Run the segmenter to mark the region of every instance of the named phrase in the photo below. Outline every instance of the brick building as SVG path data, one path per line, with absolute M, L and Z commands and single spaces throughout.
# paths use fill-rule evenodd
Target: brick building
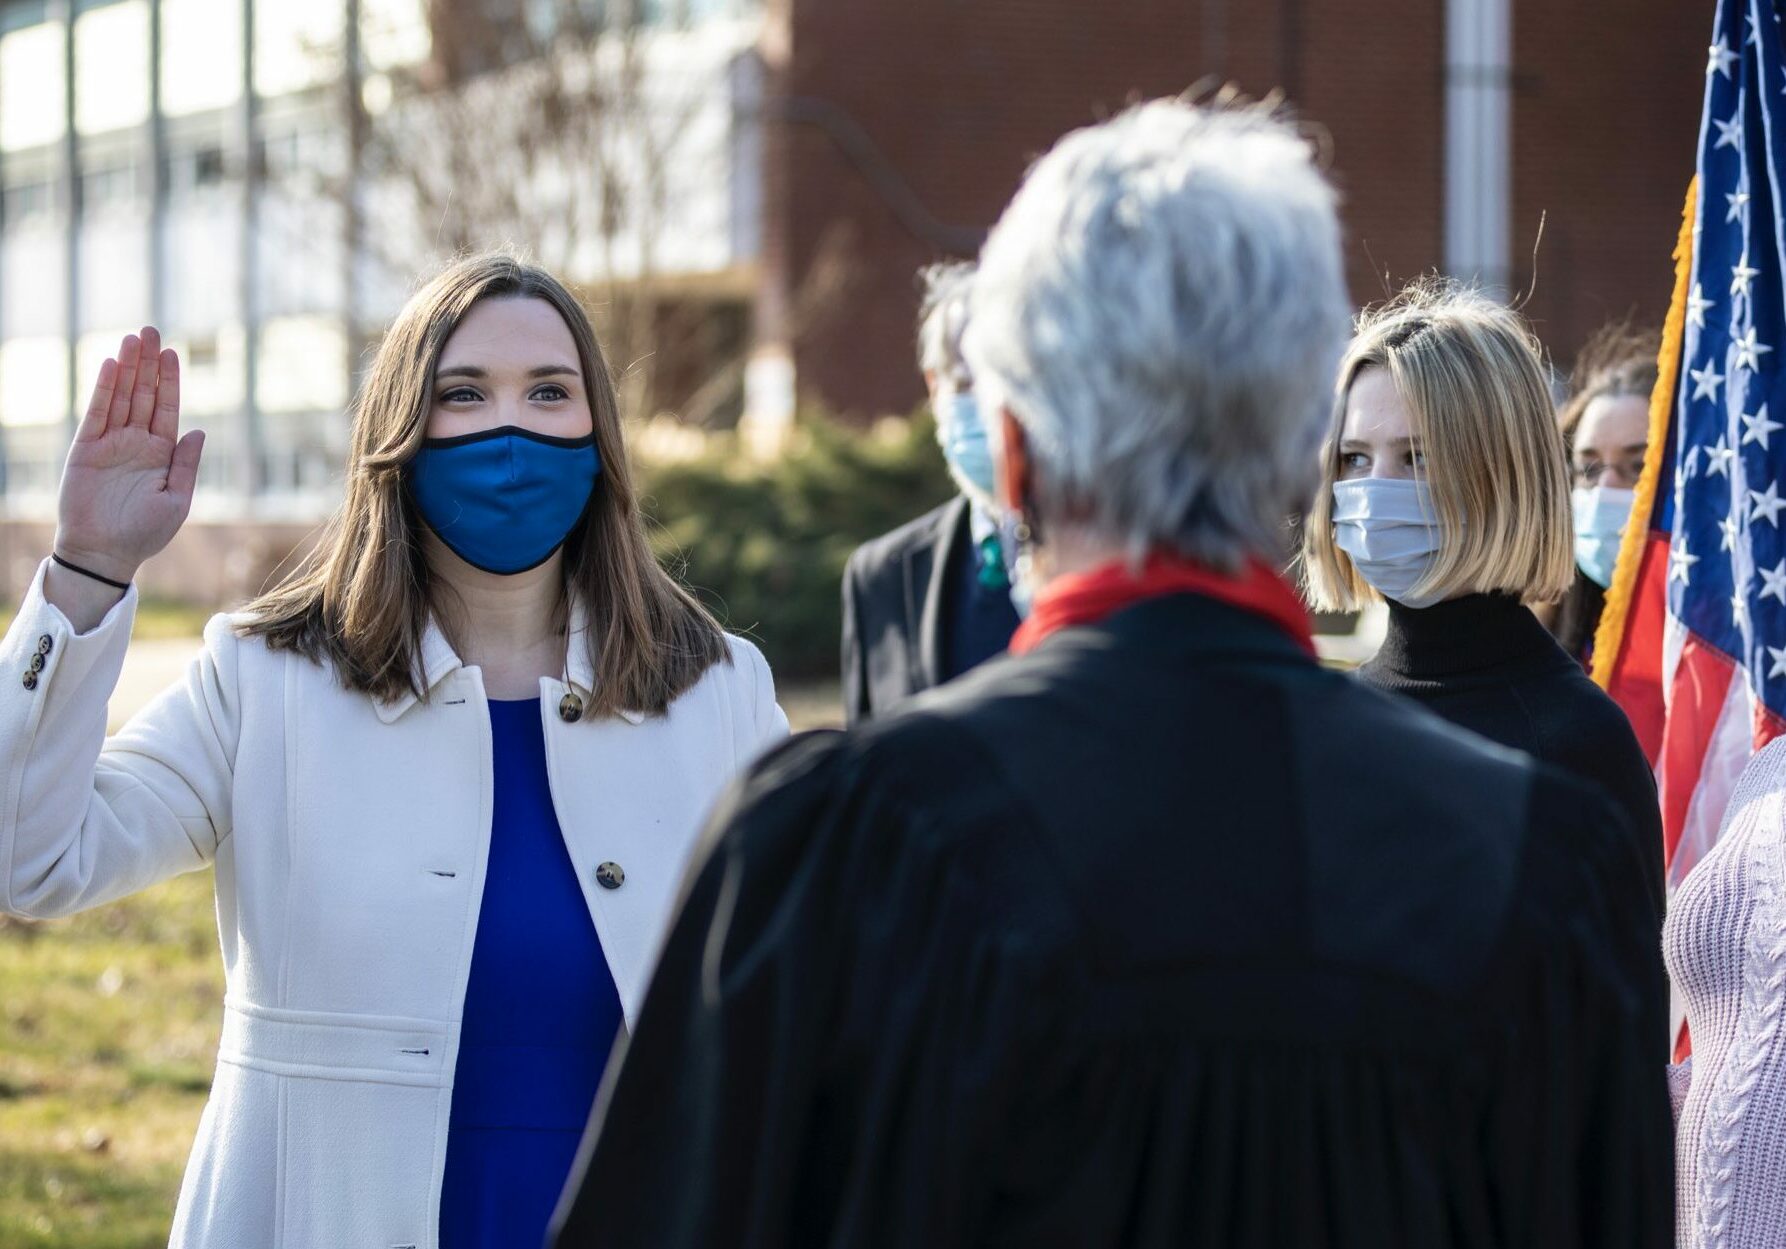
M 670 118 L 676 153 L 659 168 L 657 232 L 649 247 L 632 223 L 567 278 L 640 307 L 658 385 L 631 406 L 714 426 L 740 418 L 773 432 L 804 402 L 859 418 L 912 409 L 922 394 L 913 359 L 914 271 L 937 258 L 972 255 L 1031 160 L 1065 132 L 1141 99 L 1229 81 L 1253 97 L 1278 89 L 1324 138 L 1344 198 L 1351 286 L 1361 302 L 1426 269 L 1480 276 L 1525 304 L 1560 363 L 1607 317 L 1660 318 L 1697 123 L 1711 5 L 1665 0 L 1563 4 L 1548 0 L 640 0 L 588 12 L 630 12 L 643 58 L 630 113 L 608 113 L 630 168 L 654 118 Z M 17 593 L 48 543 L 62 458 L 97 361 L 129 330 L 152 318 L 186 359 L 186 416 L 210 434 L 194 521 L 144 575 L 150 590 L 216 602 L 241 596 L 335 505 L 347 439 L 347 405 L 376 327 L 397 309 L 421 263 L 394 262 L 384 245 L 403 232 L 371 219 L 382 185 L 359 151 L 396 84 L 466 79 L 501 92 L 517 21 L 546 21 L 558 8 L 508 0 L 0 0 L 0 598 Z M 606 184 L 590 169 L 581 211 L 607 218 Z M 515 237 L 498 223 L 466 221 L 464 246 Z
M 1534 0 L 1149 0 L 768 0 L 760 49 L 767 73 L 763 232 L 750 408 L 773 415 L 792 393 L 847 413 L 907 410 L 921 397 L 911 353 L 915 268 L 948 255 L 968 255 L 1014 190 L 1027 163 L 1061 134 L 1137 99 L 1179 92 L 1198 82 L 1232 82 L 1254 97 L 1280 87 L 1300 116 L 1325 131 L 1344 204 L 1350 283 L 1360 302 L 1382 296 L 1385 272 L 1396 282 L 1431 269 L 1478 276 L 1516 297 L 1531 289 L 1526 309 L 1562 366 L 1602 320 L 1630 314 L 1660 322 L 1670 287 L 1670 259 L 1698 123 L 1711 6 L 1660 0 L 1568 5 Z

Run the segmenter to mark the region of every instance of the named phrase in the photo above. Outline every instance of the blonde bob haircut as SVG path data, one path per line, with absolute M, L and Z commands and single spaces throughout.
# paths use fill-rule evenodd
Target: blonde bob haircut
M 624 711 L 659 713 L 730 652 L 718 623 L 656 560 L 650 548 L 624 444 L 614 383 L 587 316 L 575 296 L 552 275 L 506 254 L 481 254 L 453 262 L 409 299 L 385 334 L 354 406 L 344 502 L 305 561 L 282 582 L 247 607 L 238 631 L 332 667 L 345 686 L 391 702 L 408 693 L 427 698 L 421 646 L 431 621 L 439 619 L 450 638 L 456 605 L 431 575 L 422 541 L 424 526 L 407 488 L 406 469 L 422 447 L 443 347 L 475 304 L 488 299 L 533 298 L 553 305 L 576 343 L 601 467 L 591 504 L 563 547 L 563 607 L 576 600 L 585 610 L 594 681 L 590 721 Z
M 1379 597 L 1335 543 L 1332 489 L 1341 476 L 1340 445 L 1350 388 L 1364 369 L 1383 368 L 1409 409 L 1440 531 L 1439 556 L 1415 593 L 1501 592 L 1527 603 L 1553 602 L 1565 593 L 1574 575 L 1568 459 L 1553 411 L 1539 344 L 1521 315 L 1471 289 L 1449 282 L 1427 280 L 1415 283 L 1384 305 L 1365 311 L 1341 364 L 1318 492 L 1308 515 L 1303 536 L 1303 577 L 1308 600 L 1320 610 L 1349 610 Z

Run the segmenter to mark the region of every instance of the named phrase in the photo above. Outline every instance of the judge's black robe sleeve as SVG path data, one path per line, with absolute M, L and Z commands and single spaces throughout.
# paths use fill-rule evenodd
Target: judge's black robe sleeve
M 994 1134 L 1037 993 L 1020 975 L 1022 949 L 976 949 L 980 904 L 955 857 L 937 852 L 946 830 L 928 830 L 878 784 L 864 782 L 843 737 L 826 733 L 795 740 L 764 760 L 717 813 L 709 829 L 712 852 L 694 877 L 633 1034 L 610 1072 L 559 1215 L 556 1246 L 737 1247 L 862 1244 L 927 1246 L 963 1243 L 980 1213 L 974 1154 Z

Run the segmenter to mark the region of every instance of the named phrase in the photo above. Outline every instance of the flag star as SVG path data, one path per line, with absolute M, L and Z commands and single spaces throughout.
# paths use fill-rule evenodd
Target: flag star
M 1747 265 L 1746 251 L 1744 255 L 1740 260 L 1737 265 L 1732 268 L 1732 281 L 1729 293 L 1734 296 L 1740 293 L 1745 296 L 1750 296 L 1749 286 L 1753 278 L 1759 275 L 1759 270 Z
M 1745 428 L 1741 438 L 1741 444 L 1746 445 L 1752 442 L 1758 443 L 1764 451 L 1769 449 L 1769 435 L 1786 427 L 1770 419 L 1765 402 L 1755 415 L 1740 414 L 1740 418 Z
M 1747 626 L 1749 622 L 1747 601 L 1743 592 L 1740 588 L 1731 598 L 1733 624 L 1740 628 Z
M 1761 569 L 1760 573 L 1764 584 L 1758 598 L 1774 597 L 1783 604 L 1786 604 L 1786 559 L 1782 559 L 1772 570 Z
M 1706 310 L 1714 306 L 1714 301 L 1704 298 L 1701 284 L 1696 282 L 1688 300 L 1687 316 L 1690 324 L 1703 330 L 1706 326 L 1705 315 Z
M 1740 190 L 1733 193 L 1725 193 L 1728 205 L 1726 223 L 1738 221 L 1744 209 L 1750 201 L 1751 196 L 1748 191 Z
M 1708 76 L 1715 73 L 1730 77 L 1730 64 L 1740 59 L 1737 53 L 1731 51 L 1722 39 L 1708 48 L 1708 61 L 1706 72 Z
M 1719 388 L 1725 379 L 1723 375 L 1717 372 L 1714 362 L 1708 361 L 1703 369 L 1689 371 L 1694 383 L 1693 399 L 1708 398 L 1716 402 Z
M 1773 347 L 1757 342 L 1757 330 L 1751 325 L 1747 333 L 1733 340 L 1737 351 L 1736 368 L 1759 369 L 1760 356 L 1772 352 Z
M 1725 437 L 1721 434 L 1718 441 L 1705 450 L 1708 460 L 1707 475 L 1724 475 L 1728 480 L 1728 472 L 1731 462 L 1736 458 L 1737 450 L 1727 445 Z
M 1700 561 L 1698 557 L 1690 553 L 1685 535 L 1682 536 L 1678 544 L 1671 547 L 1668 581 L 1680 581 L 1683 585 L 1690 584 L 1690 567 Z
M 1786 508 L 1786 499 L 1779 495 L 1776 482 L 1769 482 L 1767 490 L 1763 492 L 1750 490 L 1750 523 L 1765 517 L 1769 524 L 1777 528 L 1779 524 L 1778 515 L 1781 510 Z
M 1728 121 L 1713 118 L 1713 125 L 1718 129 L 1719 139 L 1714 145 L 1714 150 L 1728 146 L 1740 150 L 1743 134 L 1743 123 L 1740 115 L 1734 113 Z
M 1722 551 L 1734 551 L 1738 536 L 1739 526 L 1735 516 L 1728 515 L 1718 523 L 1722 536 L 1720 547 Z
M 1770 678 L 1786 675 L 1786 647 L 1769 647 L 1765 648 L 1772 662 L 1772 666 L 1767 674 Z
M 1699 445 L 1695 444 L 1689 448 L 1682 460 L 1678 475 L 1683 480 L 1695 476 L 1698 468 Z

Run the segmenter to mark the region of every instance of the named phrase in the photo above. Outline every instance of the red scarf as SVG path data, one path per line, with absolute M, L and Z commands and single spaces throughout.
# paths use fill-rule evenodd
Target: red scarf
M 1032 612 L 1013 636 L 1009 648 L 1012 654 L 1024 654 L 1061 629 L 1103 621 L 1123 609 L 1148 599 L 1179 593 L 1195 593 L 1267 619 L 1285 631 L 1311 658 L 1316 652 L 1306 610 L 1290 586 L 1272 568 L 1257 560 L 1250 561 L 1239 575 L 1224 574 L 1178 555 L 1157 553 L 1149 557 L 1138 574 L 1124 560 L 1107 563 L 1088 572 L 1057 578 L 1037 596 Z

